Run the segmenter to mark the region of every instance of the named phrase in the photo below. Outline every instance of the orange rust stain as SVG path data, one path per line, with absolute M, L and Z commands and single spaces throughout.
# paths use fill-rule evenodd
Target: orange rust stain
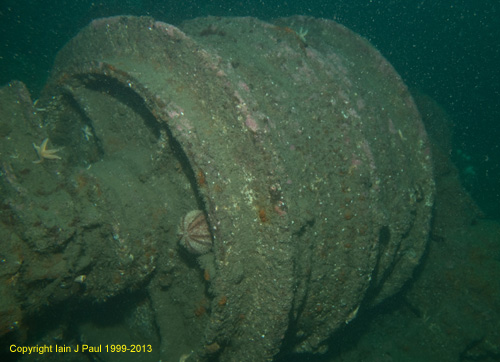
M 206 268 L 204 271 L 204 280 L 206 281 L 210 281 L 210 275 L 208 270 Z
M 225 296 L 223 296 L 219 299 L 218 304 L 220 306 L 225 306 L 227 303 L 227 297 Z
M 114 66 L 110 64 L 106 64 L 106 66 L 109 70 L 114 71 L 116 72 L 117 70 L 118 69 Z
M 202 305 L 197 308 L 196 308 L 194 313 L 196 317 L 200 317 L 204 315 L 206 312 L 206 308 Z
M 205 186 L 206 181 L 204 172 L 201 170 L 199 170 L 197 174 L 197 177 L 199 186 Z
M 85 175 L 81 174 L 78 174 L 75 179 L 77 187 L 77 192 L 83 191 L 81 190 L 86 187 L 88 183 L 88 179 Z
M 349 211 L 349 210 L 345 212 L 344 215 L 345 220 L 349 220 L 352 219 L 353 215 L 351 211 Z
M 282 32 L 289 35 L 293 36 L 298 43 L 300 47 L 304 52 L 306 45 L 303 40 L 297 33 L 297 32 L 289 27 L 284 27 L 276 26 L 273 28 L 279 32 Z
M 258 214 L 259 218 L 262 223 L 267 222 L 269 220 L 266 213 L 265 209 L 261 208 L 260 208 L 258 212 Z
M 276 26 L 275 29 L 279 31 L 284 31 L 282 32 L 293 34 L 295 35 L 296 33 L 294 30 L 289 27 L 284 27 Z

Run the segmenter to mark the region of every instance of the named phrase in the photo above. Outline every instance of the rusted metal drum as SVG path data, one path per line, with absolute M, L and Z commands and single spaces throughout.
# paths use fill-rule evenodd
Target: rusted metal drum
M 356 317 L 359 309 L 369 308 L 397 292 L 411 276 L 426 248 L 434 190 L 429 147 L 422 122 L 409 92 L 390 64 L 364 39 L 333 21 L 303 17 L 284 18 L 271 23 L 251 18 L 200 18 L 175 27 L 149 17 L 119 17 L 94 20 L 61 50 L 39 106 L 45 108 L 44 133 L 59 150 L 61 160 L 46 160 L 64 165 L 69 196 L 79 211 L 72 225 L 78 230 L 70 242 L 84 244 L 82 255 L 93 255 L 85 265 L 85 296 L 102 301 L 131 289 L 147 288 L 161 338 L 161 359 L 174 361 L 189 355 L 189 360 L 269 361 L 282 349 L 300 352 L 324 352 L 326 338 Z

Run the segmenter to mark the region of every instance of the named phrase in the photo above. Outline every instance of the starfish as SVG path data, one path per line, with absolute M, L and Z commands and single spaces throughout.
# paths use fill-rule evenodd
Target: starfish
M 38 146 L 33 143 L 33 146 L 35 149 L 39 158 L 39 160 L 35 161 L 32 162 L 35 163 L 40 163 L 45 159 L 62 159 L 58 155 L 54 154 L 60 150 L 61 149 L 53 149 L 51 150 L 47 149 L 47 144 L 49 140 L 48 138 L 45 138 L 42 142 L 40 146 Z
M 296 32 L 297 35 L 300 40 L 305 44 L 306 42 L 306 38 L 305 38 L 308 33 L 308 31 L 307 29 L 303 30 L 303 29 L 301 26 L 299 32 Z
M 91 128 L 87 125 L 86 125 L 82 128 L 81 129 L 82 131 L 86 140 L 89 141 L 90 139 L 93 135 Z

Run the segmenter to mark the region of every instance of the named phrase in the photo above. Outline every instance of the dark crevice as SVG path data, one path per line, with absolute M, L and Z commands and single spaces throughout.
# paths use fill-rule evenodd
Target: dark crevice
M 160 126 L 155 118 L 147 106 L 143 98 L 132 89 L 124 85 L 119 80 L 102 75 L 93 74 L 92 77 L 82 77 L 81 82 L 89 89 L 97 92 L 104 93 L 116 99 L 120 102 L 128 107 L 141 117 L 144 121 L 144 124 L 148 127 L 157 140 L 160 136 Z

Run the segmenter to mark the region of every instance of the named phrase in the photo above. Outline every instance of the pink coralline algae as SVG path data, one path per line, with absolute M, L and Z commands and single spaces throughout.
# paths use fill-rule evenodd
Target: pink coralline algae
M 248 114 L 245 121 L 245 125 L 253 132 L 256 132 L 258 129 L 259 128 L 257 123 L 253 117 L 249 115 Z

